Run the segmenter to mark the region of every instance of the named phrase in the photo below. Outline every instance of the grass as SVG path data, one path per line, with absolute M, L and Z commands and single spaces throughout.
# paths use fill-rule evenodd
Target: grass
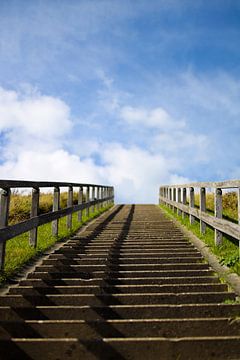
M 223 218 L 227 219 L 233 222 L 238 222 L 238 202 L 237 193 L 232 191 L 230 192 L 224 193 L 222 197 L 223 213 Z M 209 192 L 206 196 L 206 210 L 211 214 L 215 213 L 214 212 L 214 194 Z M 199 208 L 200 200 L 200 198 L 199 194 L 195 194 L 194 198 L 195 204 L 195 206 Z
M 110 208 L 112 204 L 108 206 L 103 208 L 98 211 L 92 212 L 90 211 L 89 217 L 86 216 L 86 212 L 84 210 L 83 213 L 82 222 L 79 222 L 77 218 L 77 213 L 74 213 L 72 217 L 72 229 L 67 229 L 66 224 L 66 217 L 61 218 L 59 221 L 59 231 L 57 237 L 53 236 L 51 232 L 51 223 L 43 225 L 38 228 L 38 241 L 37 248 L 35 249 L 29 245 L 29 232 L 24 233 L 6 242 L 6 249 L 5 264 L 4 271 L 1 272 L 0 277 L 0 283 L 2 283 L 9 279 L 15 274 L 19 271 L 19 269 L 35 256 L 40 254 L 57 242 L 62 240 L 72 235 L 85 224 L 92 219 L 98 216 L 102 213 Z M 28 203 L 28 196 L 23 196 L 23 204 L 19 204 L 19 208 L 25 208 Z M 23 213 L 19 212 L 21 220 L 25 219 Z M 21 202 L 21 199 L 18 194 L 18 201 Z M 46 207 L 50 204 L 46 202 Z M 12 223 L 16 222 L 15 218 Z
M 211 227 L 207 226 L 206 228 L 206 232 L 204 235 L 200 233 L 200 225 L 198 220 L 196 219 L 194 224 L 190 224 L 188 215 L 184 218 L 165 205 L 161 204 L 160 206 L 165 212 L 169 217 L 174 217 L 183 225 L 205 243 L 218 258 L 221 264 L 228 266 L 232 271 L 240 275 L 240 270 L 239 253 L 238 242 L 234 239 L 227 236 L 223 236 L 223 242 L 221 246 L 216 246 L 214 240 L 214 231 Z

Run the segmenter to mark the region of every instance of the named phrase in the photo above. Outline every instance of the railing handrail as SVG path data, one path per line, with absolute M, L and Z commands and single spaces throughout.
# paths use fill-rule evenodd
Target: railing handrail
M 164 203 L 175 211 L 184 218 L 187 215 L 189 215 L 190 224 L 194 223 L 196 218 L 200 220 L 200 231 L 203 235 L 206 230 L 206 225 L 211 226 L 215 232 L 215 244 L 218 246 L 222 244 L 222 237 L 224 233 L 238 240 L 240 246 L 240 180 L 228 180 L 221 182 L 199 182 L 184 184 L 170 185 L 172 184 L 160 186 L 159 193 L 159 203 L 163 202 Z M 238 203 L 238 224 L 223 218 L 222 193 L 222 189 L 237 189 Z M 214 215 L 207 214 L 206 203 L 206 189 L 209 189 L 214 188 Z M 199 204 L 199 209 L 195 207 L 194 196 L 195 192 L 195 188 L 199 188 L 200 199 Z M 189 191 L 189 201 L 187 205 L 187 188 Z
M 29 188 L 27 187 L 34 188 L 55 187 L 70 187 L 68 186 L 77 187 L 81 187 L 79 186 L 86 187 L 108 187 L 112 188 L 114 187 L 108 185 L 94 184 L 85 183 L 65 182 L 60 182 L 40 181 L 35 181 L 15 180 L 0 180 L 0 188 L 4 189 L 13 188 Z
M 30 246 L 37 247 L 37 238 L 38 226 L 52 222 L 52 234 L 56 236 L 58 235 L 58 225 L 59 219 L 66 215 L 67 219 L 67 228 L 72 229 L 72 215 L 74 212 L 78 212 L 78 221 L 82 222 L 82 210 L 86 209 L 86 213 L 89 218 L 89 209 L 92 208 L 95 212 L 95 205 L 98 211 L 105 204 L 107 205 L 114 202 L 114 187 L 96 184 L 92 184 L 67 182 L 30 181 L 14 180 L 0 180 L 0 204 L 0 270 L 4 269 L 5 251 L 6 241 L 30 230 L 29 237 Z M 8 223 L 11 193 L 11 188 L 28 188 L 32 189 L 32 203 L 30 213 L 30 218 L 26 220 L 9 226 Z M 39 210 L 40 188 L 53 188 L 53 211 L 39 215 Z M 67 207 L 60 209 L 60 194 L 61 188 L 68 188 Z M 74 206 L 73 199 L 73 188 L 78 187 L 78 204 Z M 91 199 L 90 196 L 90 189 L 91 191 Z
M 197 188 L 197 187 L 214 188 L 219 188 L 223 189 L 232 188 L 240 188 L 240 180 L 225 180 L 227 181 L 215 182 L 196 182 L 184 184 L 178 184 L 170 185 L 172 184 L 166 185 L 161 185 L 161 187 L 165 187 L 170 188 L 168 187 L 183 188 L 188 188 L 192 187 Z

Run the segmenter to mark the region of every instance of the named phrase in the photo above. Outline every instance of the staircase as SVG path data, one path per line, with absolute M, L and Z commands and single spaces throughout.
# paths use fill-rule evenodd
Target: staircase
M 103 215 L 84 230 L 66 242 L 63 246 L 46 256 L 40 265 L 22 281 L 11 287 L 6 295 L 0 296 L 0 359 L 166 359 L 177 360 L 240 359 L 240 304 L 234 303 L 235 294 L 228 290 L 227 285 L 220 282 L 217 276 L 194 247 L 156 205 L 118 205 Z

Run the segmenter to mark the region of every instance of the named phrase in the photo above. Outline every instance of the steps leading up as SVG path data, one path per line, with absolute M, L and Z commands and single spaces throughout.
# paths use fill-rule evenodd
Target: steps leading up
M 235 294 L 229 290 L 227 285 L 220 282 L 217 276 L 194 247 L 171 221 L 165 217 L 159 208 L 153 205 L 127 205 L 117 206 L 87 227 L 85 231 L 74 236 L 60 248 L 52 253 L 25 278 L 9 289 L 8 294 L 0 297 L 0 359 L 86 359 L 172 359 L 176 360 L 205 359 L 240 359 L 240 304 L 235 303 Z

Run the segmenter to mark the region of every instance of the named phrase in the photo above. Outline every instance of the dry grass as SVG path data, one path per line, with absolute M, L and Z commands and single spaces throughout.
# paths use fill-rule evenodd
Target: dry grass
M 10 204 L 9 223 L 11 225 L 29 219 L 30 215 L 31 203 L 31 195 L 24 195 L 16 191 L 12 193 L 11 198 Z M 47 213 L 52 211 L 53 203 L 53 197 L 52 193 L 40 193 L 40 199 L 39 210 L 40 214 Z M 63 191 L 60 196 L 60 207 L 63 208 L 67 207 L 67 201 L 68 193 Z M 73 195 L 73 200 L 74 204 L 77 204 L 78 194 L 76 191 Z
M 235 222 L 239 221 L 238 220 L 238 202 L 237 193 L 235 192 L 228 192 L 223 194 L 223 199 L 222 197 L 223 203 L 223 217 Z M 207 193 L 206 198 L 206 203 L 207 211 L 211 212 L 212 214 L 214 211 L 214 194 L 212 193 Z M 195 194 L 195 203 L 199 208 L 199 203 L 200 198 L 199 194 Z

